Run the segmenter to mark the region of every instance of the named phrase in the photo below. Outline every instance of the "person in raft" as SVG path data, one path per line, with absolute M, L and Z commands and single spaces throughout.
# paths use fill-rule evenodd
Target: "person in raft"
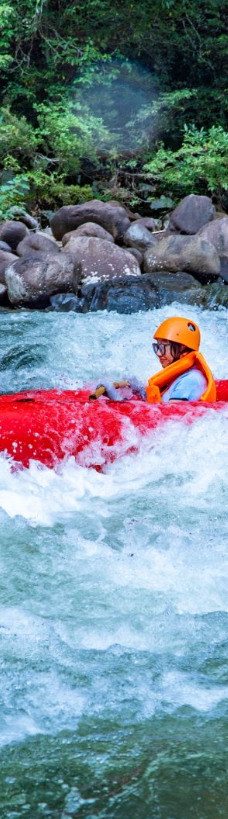
M 187 401 L 205 401 L 212 402 L 216 401 L 216 388 L 212 373 L 203 355 L 199 352 L 200 340 L 200 332 L 198 326 L 190 319 L 178 317 L 171 317 L 163 322 L 154 333 L 153 349 L 159 360 L 162 367 L 160 371 L 150 378 L 146 387 L 133 378 L 112 386 L 109 381 L 97 386 L 99 390 L 103 385 L 103 390 L 110 399 L 115 401 L 124 400 L 120 395 L 117 386 L 130 387 L 133 394 L 138 394 L 149 403 L 165 403 L 176 400 Z

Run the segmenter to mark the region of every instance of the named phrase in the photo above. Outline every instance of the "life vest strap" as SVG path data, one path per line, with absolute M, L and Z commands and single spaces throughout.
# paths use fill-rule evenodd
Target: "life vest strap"
M 192 351 L 173 363 L 163 370 L 160 371 L 150 378 L 147 385 L 146 390 L 147 401 L 150 403 L 157 403 L 161 401 L 161 398 L 164 393 L 178 377 L 187 372 L 195 366 L 202 372 L 206 379 L 207 383 L 207 387 L 200 399 L 200 401 L 205 401 L 212 402 L 216 401 L 216 387 L 214 379 L 210 369 L 203 355 L 200 353 Z

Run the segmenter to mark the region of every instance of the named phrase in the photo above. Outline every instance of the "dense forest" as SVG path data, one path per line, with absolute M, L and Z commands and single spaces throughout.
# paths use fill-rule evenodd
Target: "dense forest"
M 76 203 L 95 197 L 107 200 L 115 198 L 145 213 L 173 203 L 189 192 L 210 193 L 220 208 L 228 205 L 228 187 L 228 4 L 227 0 L 127 0 L 11 0 L 2 0 L 0 7 L 1 114 L 0 119 L 0 217 L 12 215 L 17 207 L 27 207 L 48 216 L 49 212 L 63 204 Z

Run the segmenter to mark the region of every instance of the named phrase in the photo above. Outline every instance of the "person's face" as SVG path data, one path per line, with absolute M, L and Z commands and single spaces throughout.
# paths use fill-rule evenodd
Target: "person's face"
M 169 342 L 165 339 L 160 338 L 162 339 L 156 339 L 157 347 L 156 354 L 158 357 L 160 361 L 162 368 L 165 368 L 174 362 L 174 358 L 171 352 L 171 342 Z

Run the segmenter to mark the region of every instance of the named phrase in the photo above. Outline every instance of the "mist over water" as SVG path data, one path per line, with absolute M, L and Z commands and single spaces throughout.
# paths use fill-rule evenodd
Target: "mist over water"
M 82 74 L 81 79 L 81 85 L 78 85 L 75 95 L 75 112 L 78 105 L 86 106 L 87 113 L 101 120 L 106 130 L 106 135 L 99 137 L 100 153 L 107 154 L 117 152 L 135 155 L 135 151 L 143 146 L 146 148 L 152 136 L 152 129 L 157 120 L 157 116 L 152 107 L 158 96 L 158 82 L 155 75 L 150 72 L 137 61 L 114 59 L 93 66 L 93 75 L 90 71 L 88 77 Z
M 227 768 L 228 636 L 228 605 L 227 586 L 228 564 L 228 420 L 226 411 L 202 418 L 190 427 L 172 421 L 141 445 L 140 453 L 119 459 L 101 475 L 70 460 L 54 472 L 33 462 L 28 470 L 13 473 L 7 460 L 0 458 L 1 595 L 0 612 L 1 661 L 0 814 L 3 818 L 56 819 L 113 819 L 149 819 L 226 819 L 228 806 Z M 157 368 L 151 345 L 154 328 L 170 314 L 170 308 L 126 316 L 103 313 L 80 315 L 30 312 L 0 313 L 0 392 L 9 392 L 36 387 L 62 386 L 72 388 L 107 377 L 111 379 L 133 374 L 145 381 Z M 227 311 L 210 312 L 174 304 L 172 314 L 187 315 L 201 325 L 202 349 L 216 377 L 228 378 L 227 342 L 228 324 Z

